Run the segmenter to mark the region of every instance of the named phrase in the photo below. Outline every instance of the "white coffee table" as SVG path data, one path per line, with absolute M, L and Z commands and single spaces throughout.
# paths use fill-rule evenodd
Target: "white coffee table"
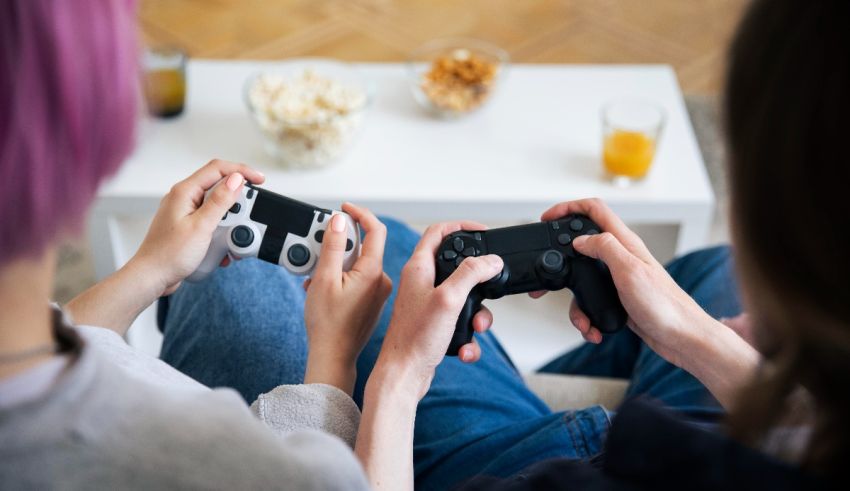
M 374 84 L 376 96 L 359 139 L 341 163 L 320 171 L 288 171 L 279 169 L 263 151 L 262 140 L 247 113 L 242 99 L 243 83 L 250 74 L 274 66 L 273 62 L 253 62 L 192 60 L 188 65 L 188 112 L 174 121 L 146 121 L 142 126 L 137 149 L 118 174 L 101 189 L 91 217 L 89 232 L 98 276 L 103 278 L 133 254 L 157 205 L 170 186 L 213 157 L 250 163 L 267 173 L 266 188 L 318 205 L 336 207 L 345 200 L 364 205 L 379 213 L 418 223 L 465 218 L 500 224 L 531 221 L 554 202 L 593 196 L 604 198 L 627 223 L 679 225 L 676 251 L 684 252 L 705 244 L 714 208 L 714 198 L 673 69 L 664 65 L 514 65 L 495 96 L 482 111 L 460 120 L 448 121 L 429 118 L 413 101 L 403 64 L 359 64 L 365 77 Z M 599 109 L 606 100 L 632 95 L 653 100 L 663 105 L 669 115 L 652 170 L 646 180 L 626 189 L 603 180 L 600 162 L 601 132 Z M 130 341 L 151 352 L 158 351 L 158 338 L 148 335 L 152 312 L 147 311 L 130 332 Z

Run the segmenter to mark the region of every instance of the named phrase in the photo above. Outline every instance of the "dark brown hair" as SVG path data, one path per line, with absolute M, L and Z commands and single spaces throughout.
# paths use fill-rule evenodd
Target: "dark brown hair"
M 729 419 L 736 436 L 756 445 L 788 412 L 789 396 L 802 386 L 813 402 L 814 431 L 802 463 L 810 469 L 833 475 L 845 475 L 841 453 L 850 449 L 850 235 L 850 26 L 850 3 L 846 0 L 755 0 L 749 8 L 731 46 L 724 110 L 729 151 L 729 171 L 732 193 L 732 226 L 745 300 L 753 314 L 759 347 L 767 361 L 751 386 L 744 390 Z

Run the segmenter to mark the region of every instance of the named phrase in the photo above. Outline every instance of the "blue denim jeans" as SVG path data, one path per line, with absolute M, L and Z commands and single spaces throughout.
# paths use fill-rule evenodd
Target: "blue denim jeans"
M 544 459 L 558 457 L 585 459 L 601 453 L 613 408 L 591 407 L 580 410 L 553 412 L 528 389 L 494 334 L 476 335 L 482 349 L 482 360 L 470 366 L 448 357 L 437 369 L 431 389 L 418 406 L 414 438 L 415 485 L 421 489 L 446 489 L 479 473 L 505 477 Z M 160 322 L 165 335 L 161 356 L 166 362 L 207 385 L 233 387 L 248 401 L 280 384 L 293 384 L 302 382 L 306 356 L 306 338 L 303 323 L 304 294 L 300 279 L 275 266 L 256 260 L 244 260 L 215 272 L 208 281 L 198 284 L 186 284 L 160 305 Z M 721 413 L 717 403 L 696 379 L 657 356 L 627 328 L 596 345 L 586 344 L 546 364 L 544 372 L 629 378 L 628 396 L 650 395 L 698 422 L 710 422 Z M 737 315 L 740 309 L 729 248 L 714 248 L 686 256 L 671 263 L 668 271 L 708 312 L 717 317 Z M 361 405 L 363 388 L 380 349 L 390 316 L 401 269 L 420 236 L 398 221 L 383 219 L 389 230 L 383 268 L 393 280 L 394 290 L 371 339 L 359 359 L 354 400 Z M 564 305 L 565 330 L 570 328 Z

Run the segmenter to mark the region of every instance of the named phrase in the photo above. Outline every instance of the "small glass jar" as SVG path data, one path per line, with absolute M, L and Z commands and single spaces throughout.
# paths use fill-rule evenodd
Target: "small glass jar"
M 153 117 L 170 118 L 178 116 L 184 111 L 186 94 L 186 65 L 187 57 L 184 51 L 173 47 L 148 48 L 143 55 L 143 89 L 148 111 Z

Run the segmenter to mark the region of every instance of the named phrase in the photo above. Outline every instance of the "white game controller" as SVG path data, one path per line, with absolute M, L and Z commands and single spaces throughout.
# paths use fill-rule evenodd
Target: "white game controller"
M 207 253 L 197 270 L 188 277 L 187 281 L 196 282 L 205 279 L 217 268 L 225 257 L 236 259 L 255 257 L 280 266 L 297 275 L 309 275 L 313 271 L 321 251 L 322 238 L 332 215 L 341 214 L 346 218 L 347 225 L 346 230 L 348 237 L 342 270 L 349 271 L 360 254 L 360 228 L 349 215 L 341 211 L 324 209 L 291 199 L 246 183 L 239 199 L 224 216 L 215 231 Z

